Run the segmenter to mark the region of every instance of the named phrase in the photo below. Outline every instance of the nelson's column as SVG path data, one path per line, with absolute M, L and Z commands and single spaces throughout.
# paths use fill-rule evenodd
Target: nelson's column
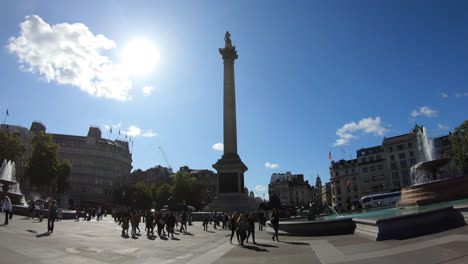
M 249 210 L 254 209 L 253 201 L 251 201 L 244 192 L 244 173 L 248 168 L 241 160 L 237 152 L 236 106 L 235 91 L 234 62 L 238 57 L 236 49 L 232 45 L 229 30 L 225 35 L 225 47 L 219 49 L 224 62 L 224 81 L 223 124 L 224 155 L 213 166 L 217 171 L 217 196 L 209 207 L 210 211 L 220 211 Z

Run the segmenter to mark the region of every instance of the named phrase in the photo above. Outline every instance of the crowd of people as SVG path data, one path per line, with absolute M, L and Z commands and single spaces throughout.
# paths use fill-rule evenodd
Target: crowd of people
M 188 233 L 188 226 L 192 225 L 192 213 L 186 211 L 176 212 L 152 210 L 148 211 L 120 209 L 112 210 L 112 216 L 114 220 L 122 228 L 121 235 L 127 237 L 135 237 L 141 235 L 140 224 L 141 222 L 145 223 L 145 232 L 148 237 L 155 238 L 158 236 L 162 238 L 174 238 L 175 231 Z M 201 220 L 205 232 L 208 231 L 209 225 L 213 225 L 213 229 L 227 229 L 231 230 L 230 241 L 231 244 L 235 234 L 239 246 L 244 246 L 244 242 L 249 243 L 250 237 L 255 245 L 255 222 L 258 222 L 259 231 L 262 231 L 266 223 L 267 218 L 264 211 L 259 212 L 242 212 L 204 213 Z M 48 233 L 53 233 L 54 229 L 54 224 L 57 219 L 61 219 L 61 209 L 57 207 L 57 203 L 54 199 L 50 204 L 46 210 L 44 201 L 39 201 L 39 210 L 37 210 L 35 201 L 30 201 L 28 209 L 30 217 L 34 218 L 36 216 L 41 223 L 47 211 L 48 222 L 47 227 Z M 90 208 L 81 210 L 77 207 L 76 212 L 76 221 L 79 221 L 80 217 L 88 221 L 94 218 L 98 221 L 107 216 L 107 210 L 102 210 L 100 207 L 96 209 Z M 7 195 L 2 201 L 1 209 L 5 214 L 5 220 L 4 225 L 8 225 L 12 218 L 12 204 Z M 279 213 L 277 209 L 272 209 L 269 216 L 274 232 L 272 239 L 279 241 L 278 235 L 279 221 Z M 156 228 L 157 236 L 155 233 Z

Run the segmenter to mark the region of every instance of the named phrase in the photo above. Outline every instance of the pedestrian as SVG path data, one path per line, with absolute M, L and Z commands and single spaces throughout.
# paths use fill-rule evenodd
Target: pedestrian
M 128 212 L 124 212 L 126 213 L 122 213 L 122 236 L 128 236 L 128 232 L 129 226 L 130 216 Z
M 214 229 L 218 229 L 215 227 L 217 227 L 219 222 L 218 223 L 218 219 L 217 212 L 215 212 L 213 216 L 213 225 Z
M 147 236 L 153 235 L 154 225 L 154 218 L 153 214 L 154 210 L 152 210 L 147 212 L 145 222 L 146 226 Z
M 30 216 L 33 220 L 34 218 L 34 212 L 35 204 L 33 200 L 31 200 L 29 204 L 29 209 L 28 207 L 29 213 L 29 218 Z
M 39 222 L 42 222 L 44 215 L 44 201 L 41 201 L 40 204 L 40 218 Z
M 136 216 L 136 221 L 137 219 L 136 226 L 137 231 L 138 229 L 138 234 L 142 233 L 141 232 L 139 228 L 139 224 L 141 221 L 141 215 L 139 211 L 137 211 L 135 212 Z
M 75 214 L 75 218 L 76 220 L 74 221 L 79 221 L 80 214 L 80 210 L 77 206 Z
M 278 236 L 279 222 L 279 215 L 278 210 L 277 208 L 273 208 L 270 218 L 271 223 L 273 227 L 275 233 L 274 234 L 272 237 L 272 238 L 274 242 L 275 238 L 276 236 L 276 240 L 279 242 Z
M 188 233 L 187 232 L 187 215 L 185 211 L 182 213 L 181 220 L 181 227 L 180 232 Z
M 238 216 L 237 212 L 234 212 L 229 222 L 229 229 L 230 227 L 232 234 L 231 232 L 230 242 L 232 245 L 232 240 L 235 233 L 239 244 L 239 234 L 237 232 L 237 220 Z
M 12 204 L 8 196 L 4 196 L 2 207 L 3 212 L 4 210 L 5 216 L 5 220 L 4 224 L 7 225 L 8 225 L 10 219 L 11 221 L 12 217 Z
M 251 234 L 252 236 L 253 245 L 254 244 L 256 244 L 255 239 L 255 218 L 253 213 L 250 213 L 249 217 L 248 215 L 247 223 L 248 227 L 247 232 L 247 236 L 246 240 L 247 244 L 250 236 Z
M 259 231 L 262 231 L 263 227 L 264 227 L 266 219 L 263 211 L 260 211 L 258 214 L 259 227 Z
M 48 233 L 53 233 L 54 225 L 57 214 L 58 209 L 55 201 L 54 199 L 49 207 L 48 211 Z
M 203 223 L 204 231 L 208 231 L 208 225 L 210 218 L 211 217 L 207 214 L 205 214 L 203 219 Z
M 131 215 L 131 219 L 130 220 L 132 228 L 131 231 L 131 236 L 134 237 L 136 236 L 136 230 L 138 219 L 137 219 L 138 217 L 137 212 L 133 212 Z
M 60 222 L 61 221 L 63 217 L 62 208 L 59 207 L 57 210 L 57 218 Z
M 238 219 L 237 224 L 237 231 L 239 235 L 240 239 L 240 244 L 243 248 L 244 247 L 244 243 L 243 243 L 247 236 L 247 227 L 246 216 L 247 215 L 241 214 Z
M 171 237 L 171 234 L 173 239 L 174 237 L 174 229 L 176 220 L 174 214 L 172 213 L 171 212 L 166 221 L 166 225 L 167 229 L 168 237 Z

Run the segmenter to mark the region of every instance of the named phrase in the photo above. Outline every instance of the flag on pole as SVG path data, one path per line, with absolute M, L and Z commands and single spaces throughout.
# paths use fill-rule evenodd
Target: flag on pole
M 112 135 L 112 127 L 110 127 L 110 132 Z
M 332 160 L 331 151 L 329 153 L 329 158 L 328 156 L 329 160 Z
M 119 133 L 118 133 L 120 137 L 121 133 L 119 128 Z
M 8 116 L 9 116 L 9 112 L 7 107 L 6 114 Z
M 125 138 L 127 138 L 127 134 L 125 134 Z

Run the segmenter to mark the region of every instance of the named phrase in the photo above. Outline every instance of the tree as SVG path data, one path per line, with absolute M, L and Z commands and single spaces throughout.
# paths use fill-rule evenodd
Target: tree
M 55 180 L 57 175 L 57 171 L 59 164 L 57 157 L 58 145 L 53 143 L 52 135 L 41 132 L 33 137 L 31 141 L 32 145 L 32 152 L 28 164 L 26 171 L 26 176 L 31 184 L 36 187 L 43 187 L 50 186 Z
M 157 188 L 157 189 L 153 197 L 154 199 L 153 198 L 154 204 L 153 202 L 154 207 L 158 209 L 162 209 L 169 198 L 172 194 L 172 187 L 168 184 L 167 183 Z
M 40 132 L 33 137 L 31 141 L 32 145 L 32 152 L 26 170 L 26 176 L 32 186 L 43 188 L 47 187 L 51 191 L 56 191 L 60 193 L 66 192 L 69 188 L 69 176 L 72 170 L 72 166 L 70 162 L 66 160 L 62 163 L 59 163 L 58 158 L 58 145 L 53 143 L 53 139 L 51 134 L 47 134 Z
M 70 187 L 70 181 L 69 176 L 72 170 L 72 164 L 67 160 L 66 160 L 59 165 L 57 172 L 57 192 L 60 193 L 64 193 L 68 191 Z
M 174 184 L 172 188 L 173 196 L 177 202 L 181 203 L 185 201 L 186 204 L 198 204 L 200 201 L 200 188 L 196 178 L 189 175 L 189 173 L 183 173 L 179 171 L 174 177 Z
M 25 150 L 20 138 L 18 136 L 14 136 L 7 132 L 8 131 L 1 130 L 0 133 L 0 164 L 4 160 L 10 160 L 15 161 L 23 155 Z
M 453 158 L 456 162 L 459 169 L 461 173 L 468 174 L 468 120 L 462 123 L 459 127 L 455 128 L 455 131 L 449 137 L 450 142 L 453 148 L 446 152 L 445 155 Z

